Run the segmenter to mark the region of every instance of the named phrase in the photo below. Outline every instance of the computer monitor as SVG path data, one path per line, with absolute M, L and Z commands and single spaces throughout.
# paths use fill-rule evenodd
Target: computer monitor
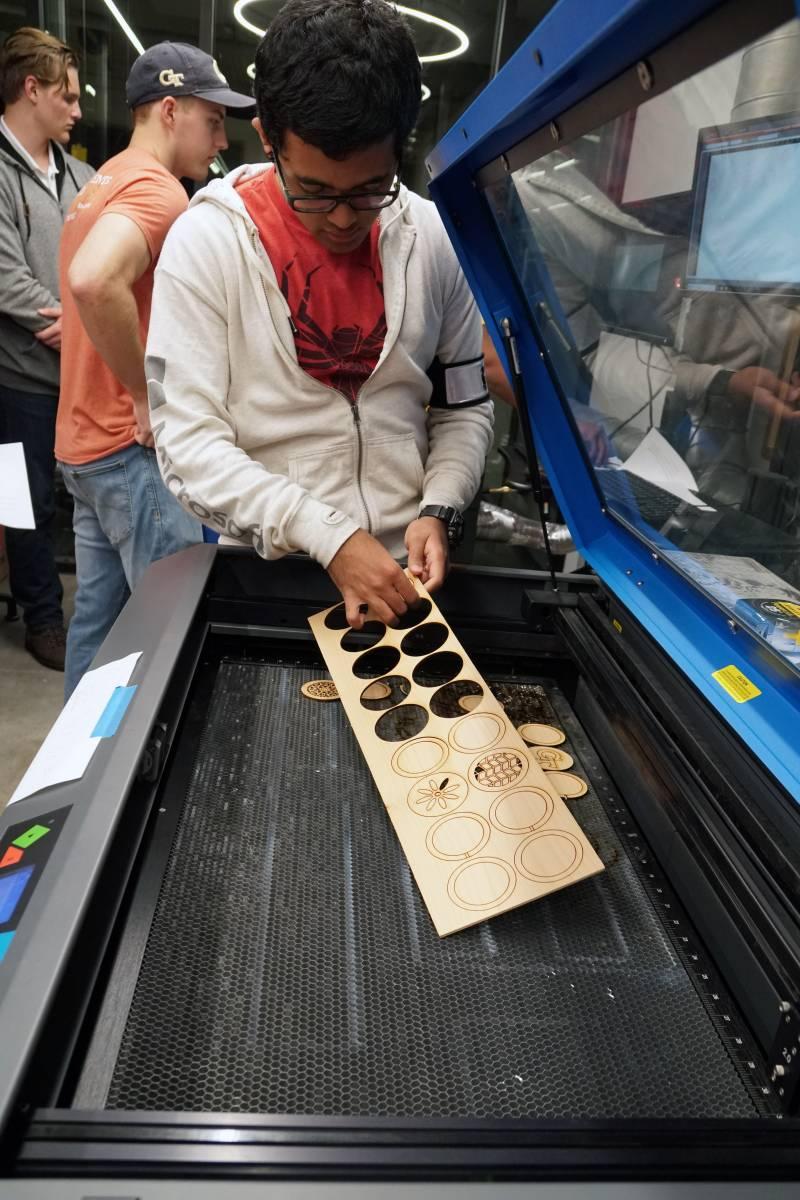
M 751 293 L 774 292 L 800 296 L 800 230 L 797 217 L 800 188 L 800 113 L 779 117 L 759 118 L 731 125 L 709 127 L 699 132 L 694 185 L 694 203 L 689 255 L 684 286 L 690 290 Z

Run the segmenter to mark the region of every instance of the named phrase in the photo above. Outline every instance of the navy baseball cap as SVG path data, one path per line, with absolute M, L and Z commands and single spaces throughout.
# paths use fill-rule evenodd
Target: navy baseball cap
M 165 41 L 150 47 L 136 59 L 130 71 L 126 85 L 126 98 L 128 106 L 132 108 L 169 96 L 195 96 L 224 106 L 231 114 L 244 117 L 252 115 L 255 109 L 254 98 L 233 91 L 212 56 L 196 47 L 183 43 Z

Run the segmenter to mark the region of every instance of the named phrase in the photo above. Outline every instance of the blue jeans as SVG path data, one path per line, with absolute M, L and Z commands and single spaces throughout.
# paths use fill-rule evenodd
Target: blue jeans
M 185 512 L 163 484 L 154 450 L 135 444 L 116 453 L 80 466 L 61 465 L 65 484 L 74 499 L 74 527 L 77 586 L 75 611 L 68 630 L 65 670 L 65 700 L 69 697 L 91 662 L 147 567 L 153 562 L 203 540 L 201 524 Z
M 0 442 L 21 442 L 23 446 L 36 526 L 33 530 L 6 528 L 6 542 L 12 595 L 23 608 L 26 625 L 32 629 L 63 624 L 62 587 L 55 561 L 53 543 L 55 504 L 54 481 L 55 470 L 54 447 L 57 396 L 24 392 L 0 386 Z

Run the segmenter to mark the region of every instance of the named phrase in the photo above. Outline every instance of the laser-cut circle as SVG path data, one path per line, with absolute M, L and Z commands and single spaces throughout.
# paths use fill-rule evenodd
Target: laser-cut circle
M 482 697 L 482 689 L 480 694 L 469 694 L 460 696 L 457 702 L 460 709 L 465 712 L 472 712 L 479 704 Z
M 361 694 L 360 701 L 363 707 L 375 711 L 383 711 L 401 703 L 409 694 L 411 687 L 410 681 L 401 675 L 391 675 L 367 685 Z
M 456 678 L 463 666 L 463 660 L 460 655 L 450 651 L 440 651 L 424 658 L 415 668 L 412 675 L 414 683 L 422 687 L 438 687 Z
M 345 604 L 339 604 L 328 612 L 325 618 L 324 623 L 327 628 L 333 630 L 346 630 L 349 626 L 346 615 Z
M 490 820 L 493 825 L 504 833 L 517 834 L 532 832 L 545 823 L 552 816 L 554 805 L 552 797 L 543 789 L 531 786 L 515 790 L 497 798 L 491 805 Z
M 588 785 L 581 777 L 566 771 L 548 772 L 551 784 L 561 797 L 570 798 L 580 798 L 588 792 Z
M 430 737 L 422 737 L 403 746 L 395 752 L 392 761 L 392 767 L 397 773 L 409 777 L 417 776 L 438 771 L 448 757 L 449 749 L 441 739 Z
M 403 653 L 413 657 L 419 657 L 432 653 L 440 648 L 449 637 L 449 629 L 445 625 L 438 622 L 429 622 L 411 630 L 403 639 L 400 647 Z
M 465 800 L 469 791 L 469 786 L 464 778 L 449 771 L 427 774 L 416 782 L 408 793 L 407 802 L 411 811 L 420 816 L 438 818 L 455 811 Z
M 326 679 L 315 679 L 302 684 L 300 689 L 302 694 L 308 698 L 318 701 L 329 701 L 339 699 L 339 694 L 335 684 L 332 680 Z
M 573 757 L 566 752 L 556 747 L 542 746 L 534 746 L 532 750 L 532 756 L 543 770 L 558 772 L 566 770 L 573 766 Z
M 560 730 L 550 725 L 538 723 L 527 723 L 519 727 L 518 731 L 521 737 L 530 744 L 550 746 L 560 745 L 565 739 L 565 734 Z
M 452 746 L 457 750 L 468 753 L 488 749 L 500 739 L 505 731 L 505 725 L 501 718 L 492 713 L 475 713 L 461 718 L 448 735 Z
M 430 704 L 431 711 L 437 716 L 449 719 L 453 719 L 462 715 L 461 701 L 467 699 L 479 703 L 483 696 L 483 688 L 474 680 L 455 680 L 441 688 L 431 697 Z
M 391 694 L 391 688 L 385 681 L 377 680 L 367 685 L 362 694 L 362 700 L 366 699 L 371 700 L 379 700 L 384 699 Z
M 376 735 L 383 740 L 392 742 L 403 741 L 414 737 L 422 731 L 428 723 L 429 717 L 427 710 L 416 704 L 404 704 L 390 709 L 381 716 L 376 723 L 375 728 Z
M 367 621 L 360 630 L 349 630 L 342 638 L 340 644 L 342 650 L 351 653 L 355 653 L 375 645 L 382 640 L 386 632 L 386 627 L 381 621 Z
M 426 847 L 433 856 L 442 859 L 468 859 L 479 853 L 488 842 L 491 832 L 488 822 L 478 814 L 470 812 L 462 812 L 439 819 L 430 829 L 426 838 Z
M 494 790 L 509 787 L 523 778 L 528 768 L 528 763 L 522 753 L 513 748 L 503 747 L 484 753 L 472 763 L 469 772 L 469 780 L 481 789 Z
M 413 628 L 418 625 L 428 617 L 432 609 L 431 601 L 421 598 L 416 604 L 406 610 L 406 612 L 396 619 L 393 627 L 400 630 L 404 630 Z
M 400 660 L 400 653 L 395 647 L 387 646 L 378 646 L 361 655 L 355 662 L 352 669 L 356 677 L 366 679 L 375 679 L 388 674 L 396 667 Z
M 471 859 L 458 867 L 448 880 L 448 895 L 453 902 L 460 907 L 470 910 L 491 909 L 506 901 L 513 891 L 516 884 L 516 877 L 511 867 L 500 859 L 490 858 Z
M 545 830 L 533 834 L 519 845 L 515 853 L 515 864 L 519 872 L 526 878 L 535 882 L 549 883 L 564 879 L 575 872 L 581 863 L 583 855 L 583 847 L 576 835 L 560 830 Z

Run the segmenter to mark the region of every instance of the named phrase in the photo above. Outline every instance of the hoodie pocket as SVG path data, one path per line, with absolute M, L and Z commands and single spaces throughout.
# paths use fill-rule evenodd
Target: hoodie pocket
M 293 456 L 289 459 L 288 472 L 290 481 L 300 486 L 316 499 L 326 503 L 346 513 L 366 528 L 368 519 L 363 506 L 359 501 L 357 479 L 357 455 L 355 447 L 350 443 L 329 446 L 325 449 Z
M 424 476 L 424 467 L 414 433 L 368 441 L 365 448 L 364 466 L 365 492 L 369 506 L 378 519 L 373 531 L 377 534 L 403 529 L 416 517 L 421 498 Z

